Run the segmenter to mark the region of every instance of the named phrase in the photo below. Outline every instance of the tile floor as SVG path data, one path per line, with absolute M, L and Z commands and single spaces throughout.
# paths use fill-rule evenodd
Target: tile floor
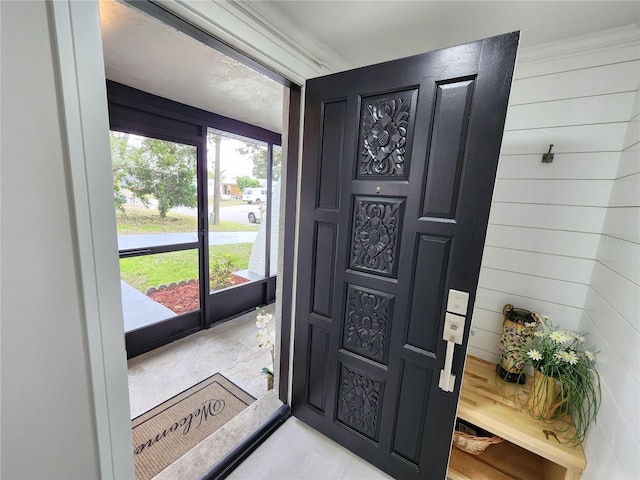
M 337 480 L 341 479 L 362 480 L 390 479 L 391 477 L 292 416 L 227 477 L 232 480 Z
M 251 312 L 221 325 L 189 336 L 129 360 L 128 365 L 129 393 L 132 419 L 217 372 L 221 373 L 241 388 L 257 398 L 266 394 L 266 379 L 261 373 L 263 367 L 271 365 L 270 353 L 265 349 L 259 349 L 256 336 L 255 313 Z M 274 306 L 270 305 L 266 310 L 273 314 Z M 275 321 L 273 319 L 269 327 L 274 328 Z
M 257 401 L 204 441 L 157 475 L 153 480 L 197 479 L 260 425 L 282 405 L 275 391 L 267 392 L 265 379 L 259 372 L 270 363 L 269 352 L 257 348 L 255 320 L 255 313 L 252 312 L 214 328 L 200 332 L 129 360 L 129 388 L 132 419 L 218 371 L 258 399 Z M 237 468 L 228 477 L 236 480 L 269 479 L 280 480 L 330 479 L 371 480 L 392 478 L 295 418 L 290 418 Z M 273 305 L 266 310 L 273 312 Z
M 263 367 L 271 365 L 270 352 L 258 348 L 255 312 L 251 312 L 219 326 L 199 332 L 129 360 L 128 364 L 129 390 L 131 417 L 134 418 L 217 372 L 221 373 L 237 385 L 259 399 L 213 434 L 156 476 L 154 480 L 197 479 L 262 424 L 282 405 L 275 391 L 267 391 L 265 378 L 261 373 Z M 264 309 L 272 313 L 274 309 L 272 305 Z M 270 327 L 274 327 L 276 322 L 272 320 Z

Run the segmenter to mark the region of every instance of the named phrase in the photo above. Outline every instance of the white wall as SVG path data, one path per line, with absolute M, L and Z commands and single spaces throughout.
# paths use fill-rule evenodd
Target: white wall
M 603 412 L 586 446 L 591 478 L 637 477 L 638 319 L 629 295 L 638 295 L 638 270 L 629 264 L 638 259 L 638 208 L 627 207 L 638 176 L 637 137 L 623 140 L 635 130 L 627 123 L 631 116 L 633 96 L 638 87 L 638 41 L 631 45 L 594 47 L 593 51 L 551 58 L 543 53 L 518 65 L 491 219 L 474 321 L 470 352 L 487 358 L 496 358 L 501 306 L 507 302 L 548 313 L 568 327 L 580 326 L 590 331 L 601 352 L 598 363 L 603 377 Z M 95 478 L 99 476 L 98 442 L 82 301 L 73 212 L 53 62 L 51 35 L 46 6 L 41 2 L 1 2 L 2 126 L 1 216 L 2 220 L 1 442 L 2 478 Z M 542 165 L 539 159 L 549 142 L 556 144 L 554 164 Z M 623 143 L 631 147 L 620 158 Z M 119 346 L 118 342 L 108 340 L 104 345 Z
M 597 366 L 602 378 L 602 403 L 597 422 L 590 431 L 584 445 L 588 461 L 584 479 L 608 479 L 613 478 L 636 479 L 640 477 L 640 350 L 640 146 L 640 89 L 635 96 L 632 119 L 627 128 L 622 152 L 605 217 L 603 230 L 579 328 L 590 333 L 590 341 L 598 346 Z
M 1 6 L 2 109 L 1 180 L 2 255 L 1 354 L 1 432 L 2 478 L 43 478 L 86 479 L 99 477 L 98 448 L 80 286 L 73 231 L 74 225 L 61 127 L 49 21 L 45 2 L 3 2 Z
M 588 463 L 584 479 L 640 479 L 640 407 L 640 187 L 640 132 L 639 115 L 640 43 L 637 29 L 623 29 L 527 52 L 517 66 L 508 115 L 473 322 L 469 353 L 495 362 L 499 348 L 502 304 L 509 303 L 551 315 L 560 325 L 588 333 L 588 344 L 598 346 L 597 366 L 602 380 L 602 406 L 596 424 L 592 426 L 584 446 Z M 555 157 L 552 164 L 541 164 L 541 153 L 553 142 Z
M 469 353 L 494 362 L 497 358 L 502 320 L 501 308 L 507 303 L 549 315 L 564 328 L 578 329 L 590 286 L 592 271 L 599 268 L 596 258 L 606 215 L 620 216 L 609 208 L 609 197 L 617 175 L 618 165 L 640 75 L 639 30 L 633 26 L 529 49 L 520 53 L 510 100 L 473 319 Z M 540 159 L 552 143 L 555 157 L 552 163 L 544 164 Z

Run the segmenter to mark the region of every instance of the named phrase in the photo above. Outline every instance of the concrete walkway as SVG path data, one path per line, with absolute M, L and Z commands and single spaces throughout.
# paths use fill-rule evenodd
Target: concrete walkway
M 128 284 L 121 280 L 122 301 L 122 305 L 124 321 L 125 333 L 139 329 L 168 319 L 177 315 L 174 312 Z M 263 276 L 249 272 L 247 269 L 234 272 L 237 275 L 248 279 L 252 281 L 260 280 L 264 278 Z
M 125 282 L 121 281 L 123 313 L 126 333 L 176 316 L 174 312 L 137 290 Z M 171 233 L 167 234 L 125 235 L 118 236 L 118 250 L 129 250 L 197 242 L 197 233 Z M 246 243 L 254 243 L 258 234 L 256 230 L 246 232 L 214 232 L 209 234 L 209 246 L 228 245 Z M 235 273 L 250 279 L 263 278 L 245 271 Z
M 167 233 L 155 234 L 133 235 L 118 235 L 118 250 L 140 249 L 177 244 L 190 243 L 198 242 L 198 235 L 195 233 Z M 210 246 L 246 243 L 254 243 L 258 233 L 257 231 L 244 231 L 242 232 L 211 232 L 209 235 L 209 244 Z
M 151 298 L 137 290 L 125 282 L 121 281 L 123 314 L 124 318 L 125 332 L 129 332 L 170 318 L 176 316 L 173 311 L 154 301 Z

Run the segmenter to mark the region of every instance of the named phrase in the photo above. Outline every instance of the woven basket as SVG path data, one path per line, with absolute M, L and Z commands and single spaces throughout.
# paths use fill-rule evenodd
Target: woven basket
M 473 455 L 479 455 L 487 448 L 491 445 L 500 443 L 504 440 L 499 436 L 484 437 L 463 433 L 458 431 L 454 431 L 453 444 L 459 449 L 466 453 Z

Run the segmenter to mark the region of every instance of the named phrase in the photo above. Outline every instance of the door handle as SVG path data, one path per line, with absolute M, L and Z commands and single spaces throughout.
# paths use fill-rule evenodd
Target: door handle
M 452 371 L 454 348 L 456 344 L 462 344 L 464 329 L 465 317 L 447 312 L 445 315 L 445 323 L 443 335 L 443 339 L 447 342 L 444 368 L 440 371 L 439 385 L 442 390 L 449 392 L 454 391 L 455 381 L 455 375 Z

